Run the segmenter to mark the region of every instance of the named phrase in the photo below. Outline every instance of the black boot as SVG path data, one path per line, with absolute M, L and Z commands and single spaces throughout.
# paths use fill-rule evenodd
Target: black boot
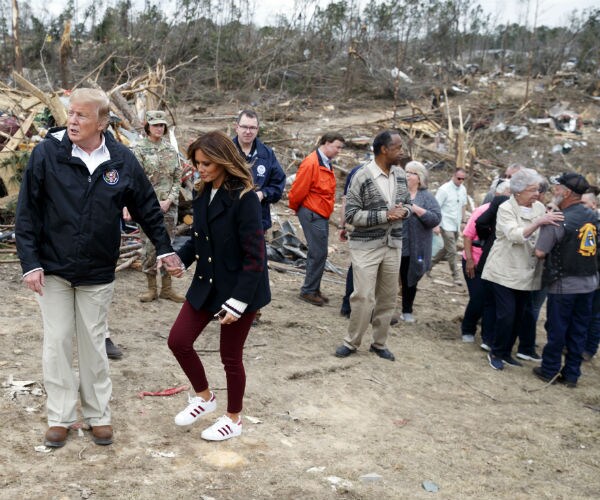
M 106 338 L 105 341 L 105 345 L 107 356 L 108 358 L 113 359 L 120 359 L 123 355 L 122 351 L 114 344 L 110 338 Z

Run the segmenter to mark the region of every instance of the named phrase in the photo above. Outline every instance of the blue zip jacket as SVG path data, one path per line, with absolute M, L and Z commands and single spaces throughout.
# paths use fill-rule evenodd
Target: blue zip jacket
M 269 229 L 272 225 L 270 210 L 270 205 L 280 200 L 284 191 L 286 180 L 286 176 L 275 155 L 272 149 L 267 146 L 257 138 L 250 154 L 246 156 L 239 146 L 238 138 L 236 136 L 233 140 L 243 156 L 251 165 L 253 180 L 256 187 L 255 190 L 260 191 L 265 195 L 261 202 L 263 231 Z

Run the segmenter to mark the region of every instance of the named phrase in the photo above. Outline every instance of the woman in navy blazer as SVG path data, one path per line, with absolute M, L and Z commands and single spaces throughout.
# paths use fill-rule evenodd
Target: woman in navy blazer
M 200 180 L 195 186 L 196 196 L 193 202 L 194 218 L 193 235 L 177 253 L 186 267 L 196 262 L 194 276 L 181 310 L 170 332 L 168 345 L 193 386 L 196 396 L 189 398 L 189 405 L 174 418 L 177 425 L 193 424 L 199 417 L 216 409 L 215 395 L 210 389 L 202 363 L 192 345 L 212 319 L 217 318 L 221 325 L 220 352 L 226 375 L 228 400 L 226 413 L 200 435 L 206 440 L 224 440 L 241 434 L 242 425 L 240 416 L 246 380 L 243 362 L 243 347 L 257 310 L 270 302 L 270 292 L 267 272 L 266 251 L 261 219 L 261 206 L 253 187 L 251 172 L 232 140 L 222 132 L 214 131 L 203 135 L 188 147 L 188 157 L 199 172 Z

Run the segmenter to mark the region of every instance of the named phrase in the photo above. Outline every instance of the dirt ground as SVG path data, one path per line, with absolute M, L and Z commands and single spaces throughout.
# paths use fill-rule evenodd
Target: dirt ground
M 186 395 L 138 398 L 138 392 L 159 390 L 188 383 L 166 345 L 168 333 L 180 306 L 163 300 L 141 305 L 137 297 L 146 283 L 140 271 L 126 270 L 119 273 L 109 319 L 112 338 L 125 351 L 122 360 L 112 361 L 114 445 L 107 447 L 95 446 L 88 431 L 71 431 L 66 447 L 47 453 L 37 451 L 46 428 L 41 362 L 42 325 L 35 297 L 20 284 L 20 268 L 15 264 L 0 265 L 0 418 L 0 499 L 154 498 L 211 499 L 489 499 L 598 499 L 600 488 L 600 360 L 585 364 L 578 388 L 545 385 L 531 375 L 532 363 L 498 372 L 491 369 L 478 345 L 461 343 L 460 322 L 467 300 L 466 287 L 452 286 L 446 263 L 442 263 L 420 282 L 415 305 L 416 324 L 393 326 L 388 344 L 397 361 L 385 361 L 368 352 L 369 333 L 357 355 L 341 360 L 332 355 L 345 333 L 347 320 L 338 313 L 344 289 L 343 277 L 327 272 L 321 289 L 332 301 L 320 309 L 297 299 L 302 273 L 270 271 L 273 299 L 247 340 L 245 353 L 247 381 L 242 437 L 217 444 L 200 440 L 200 431 L 214 420 L 212 414 L 191 428 L 175 427 L 172 417 L 186 405 Z M 218 330 L 213 323 L 196 343 L 223 412 L 226 404 L 225 380 L 218 353 Z M 349 260 L 347 245 L 338 241 L 332 225 L 329 257 L 344 273 Z M 275 207 L 278 216 L 297 222 L 281 202 Z M 28 391 L 16 391 L 9 381 L 32 381 Z M 183 293 L 192 277 L 190 271 L 175 286 Z M 537 340 L 540 352 L 546 340 L 541 320 Z M 439 492 L 426 492 L 424 483 L 437 485 Z

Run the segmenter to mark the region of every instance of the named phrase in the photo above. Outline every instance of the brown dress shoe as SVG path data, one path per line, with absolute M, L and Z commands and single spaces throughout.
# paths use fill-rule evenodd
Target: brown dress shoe
M 113 432 L 111 425 L 102 425 L 100 426 L 93 426 L 92 429 L 93 440 L 95 444 L 100 445 L 108 445 L 112 444 L 112 440 Z
M 330 301 L 328 297 L 322 294 L 321 290 L 317 291 L 317 295 L 323 300 L 324 304 L 328 304 Z
M 63 427 L 59 426 L 53 426 L 48 428 L 45 435 L 44 445 L 48 447 L 57 448 L 63 447 L 66 443 L 68 431 L 68 428 Z
M 300 299 L 313 305 L 319 306 L 323 306 L 325 302 L 324 301 L 321 297 L 316 294 L 302 293 L 299 296 Z

